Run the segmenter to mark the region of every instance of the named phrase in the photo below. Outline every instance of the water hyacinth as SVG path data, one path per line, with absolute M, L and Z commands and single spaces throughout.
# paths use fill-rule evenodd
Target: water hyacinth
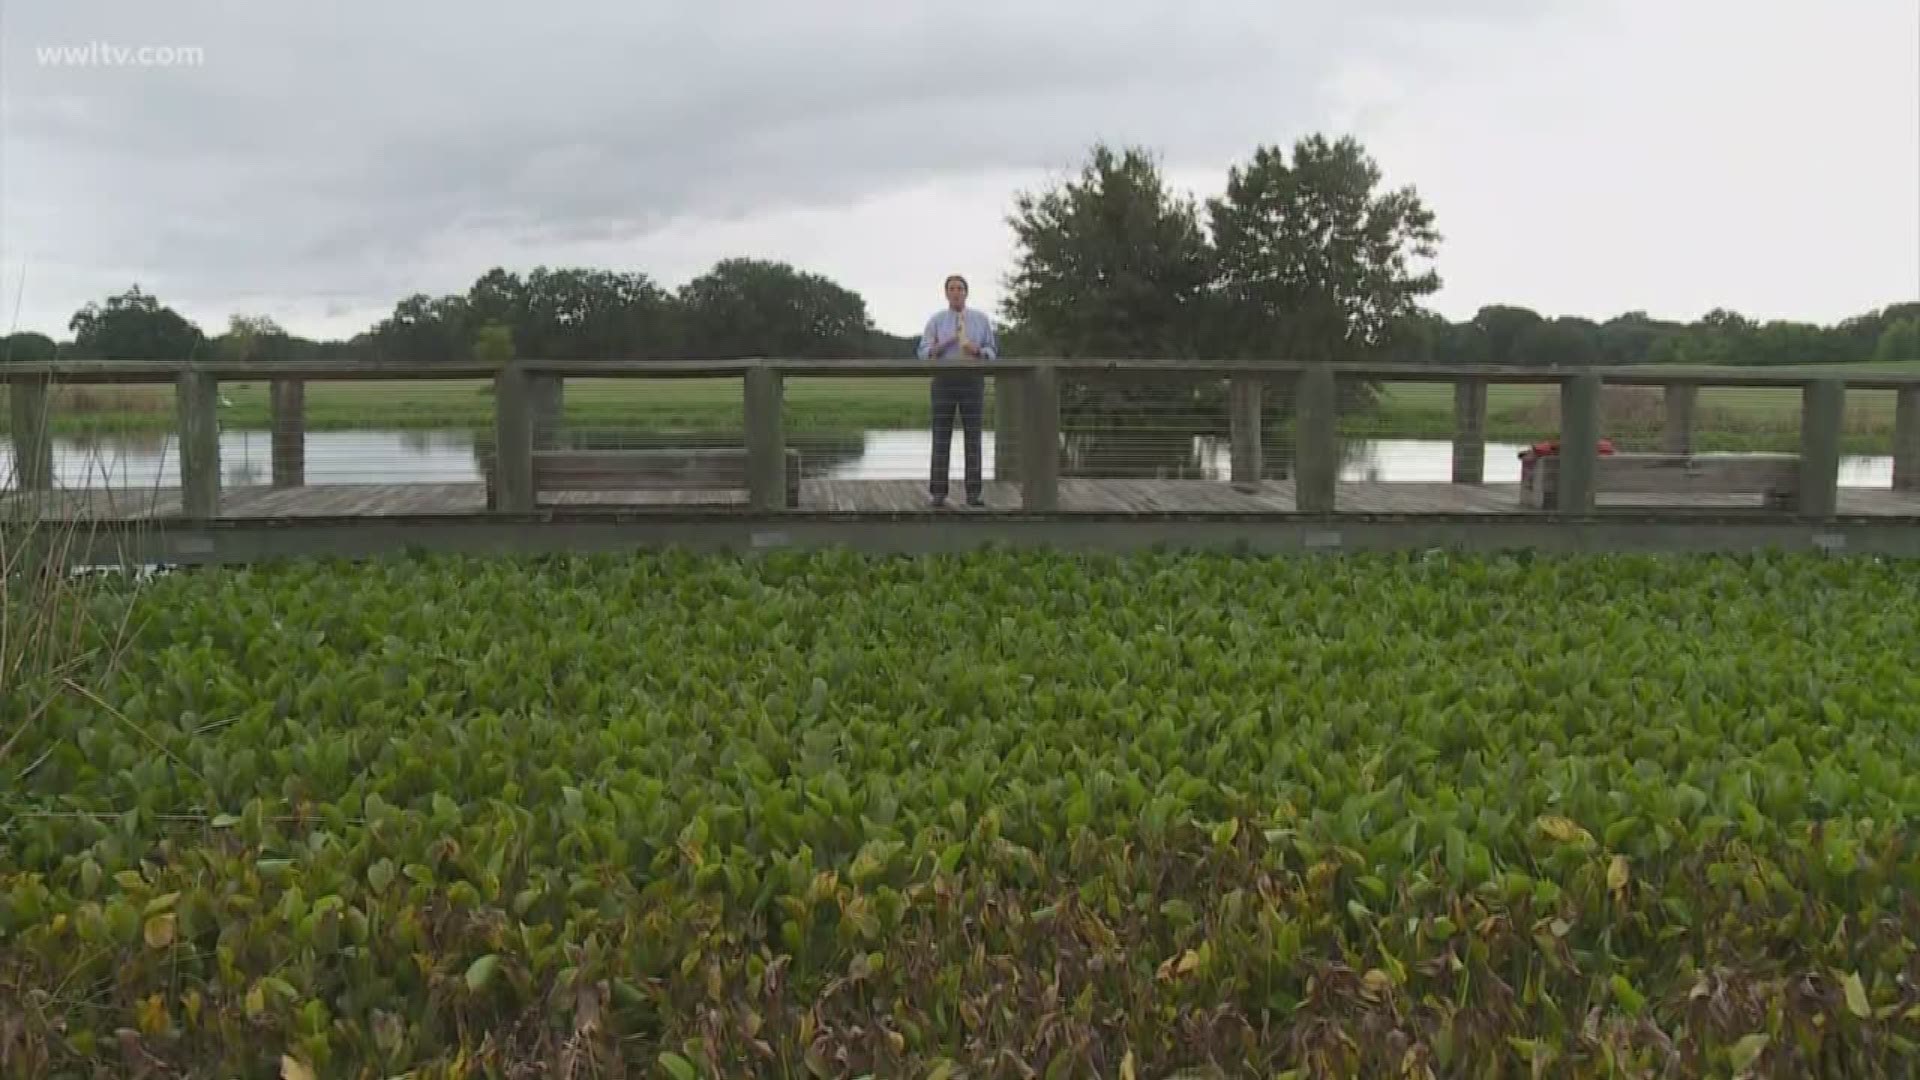
M 733 558 L 675 553 L 511 561 L 452 557 L 178 573 L 127 592 L 131 648 L 31 719 L 9 711 L 0 785 L 0 1075 L 460 1076 L 1891 1075 L 1920 1040 L 1920 851 L 1909 825 L 1920 804 L 1920 567 L 1804 556 L 1754 558 L 1353 556 L 1288 560 L 1163 553 L 1116 559 L 1021 552 L 888 560 L 836 552 Z

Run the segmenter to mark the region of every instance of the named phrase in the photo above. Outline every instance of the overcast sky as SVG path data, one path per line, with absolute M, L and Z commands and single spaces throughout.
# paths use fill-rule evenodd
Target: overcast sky
M 727 255 L 788 259 L 861 291 L 883 328 L 917 332 L 951 270 L 973 278 L 975 305 L 994 309 L 1014 250 L 1005 219 L 1015 192 L 1071 173 L 1095 139 L 1155 148 L 1174 182 L 1202 197 L 1216 193 L 1231 162 L 1314 131 L 1360 136 L 1394 184 L 1413 183 L 1439 216 L 1442 313 L 1461 319 L 1488 302 L 1603 318 L 1631 308 L 1682 319 L 1725 305 L 1758 317 L 1827 321 L 1920 295 L 1920 0 L 1208 0 L 975 0 L 965 3 L 906 0 L 541 0 L 0 0 L 0 324 L 64 334 L 73 309 L 138 282 L 215 333 L 233 311 L 268 315 L 310 336 L 362 330 L 408 292 L 461 292 L 490 266 L 589 265 L 646 271 L 671 288 Z M 51 62 L 42 49 L 93 44 L 199 49 L 198 63 L 111 66 Z

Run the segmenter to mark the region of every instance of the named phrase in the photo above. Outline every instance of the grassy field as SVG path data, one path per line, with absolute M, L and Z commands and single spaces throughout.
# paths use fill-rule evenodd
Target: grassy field
M 700 431 L 738 431 L 743 425 L 741 380 L 575 380 L 567 386 L 567 422 L 574 425 Z M 313 384 L 306 390 L 309 429 L 483 427 L 492 424 L 491 387 L 479 381 Z M 786 421 L 791 430 L 823 432 L 926 426 L 929 410 L 925 379 L 908 378 L 790 379 L 786 388 Z M 1702 390 L 1697 408 L 1698 445 L 1705 449 L 1792 448 L 1798 437 L 1798 392 L 1793 390 L 1712 388 Z M 61 432 L 166 429 L 174 423 L 172 391 L 166 388 L 74 388 L 67 388 L 54 416 Z M 1448 438 L 1453 430 L 1452 387 L 1439 384 L 1386 384 L 1378 411 L 1343 418 L 1342 429 L 1352 436 Z M 1489 389 L 1488 435 L 1495 440 L 1524 442 L 1550 437 L 1557 431 L 1557 393 L 1550 388 L 1500 384 Z M 1605 433 L 1629 446 L 1655 442 L 1662 416 L 1658 388 L 1611 388 L 1605 406 Z M 1845 448 L 1855 453 L 1885 453 L 1891 449 L 1895 395 L 1889 391 L 1856 391 L 1849 395 Z M 266 383 L 223 385 L 222 421 L 227 427 L 265 429 L 270 421 Z M 1847 365 L 1847 372 L 1920 371 L 1918 363 Z M 8 420 L 0 408 L 0 431 Z
M 0 1045 L 13 1076 L 161 1075 L 793 1077 L 1894 1075 L 1920 1042 L 1920 684 L 1898 643 L 1920 634 L 1920 567 L 1830 558 L 1075 557 L 1028 554 L 890 560 L 824 553 L 743 560 L 670 554 L 515 562 L 452 558 L 184 573 L 99 591 L 60 611 L 78 621 L 64 670 L 18 669 L 0 708 Z M 12 593 L 29 624 L 48 610 Z

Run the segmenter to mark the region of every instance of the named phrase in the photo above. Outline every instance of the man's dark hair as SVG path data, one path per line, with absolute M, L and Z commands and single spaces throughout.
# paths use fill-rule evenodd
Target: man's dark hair
M 970 291 L 970 286 L 965 277 L 959 274 L 952 274 L 947 277 L 943 283 L 943 289 L 948 285 L 954 282 L 959 282 L 962 286 Z

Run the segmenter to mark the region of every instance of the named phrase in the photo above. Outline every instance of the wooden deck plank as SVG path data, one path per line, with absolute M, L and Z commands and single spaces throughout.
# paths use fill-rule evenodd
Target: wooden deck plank
M 333 484 L 277 489 L 262 486 L 234 487 L 223 492 L 222 515 L 239 519 L 484 514 L 485 489 L 480 483 Z M 1246 492 L 1222 481 L 1064 478 L 1059 482 L 1062 513 L 1174 513 L 1281 514 L 1294 512 L 1293 483 L 1274 479 Z M 1349 482 L 1337 486 L 1335 512 L 1371 514 L 1535 514 L 1522 509 L 1518 484 L 1383 483 Z M 118 488 L 36 492 L 0 491 L 0 520 L 50 516 L 85 521 L 121 521 L 176 517 L 182 503 L 178 488 Z M 931 511 L 922 480 L 803 480 L 800 509 L 842 513 L 913 514 Z M 740 508 L 746 495 L 737 489 L 707 490 L 557 493 L 541 497 L 542 507 L 652 509 L 671 514 L 675 509 Z M 1602 495 L 1601 509 L 1694 510 L 1760 508 L 1759 497 L 1646 494 Z M 1920 493 L 1843 487 L 1838 510 L 1848 516 L 1920 517 Z M 1017 482 L 989 480 L 983 491 L 989 510 L 1018 511 L 1023 501 Z

